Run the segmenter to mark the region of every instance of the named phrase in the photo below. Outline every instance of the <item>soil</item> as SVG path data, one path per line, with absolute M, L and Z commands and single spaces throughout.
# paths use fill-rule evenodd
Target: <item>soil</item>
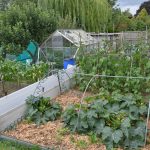
M 3 134 L 22 140 L 48 147 L 52 148 L 53 147 L 60 150 L 79 150 L 83 149 L 90 150 L 106 150 L 106 148 L 102 143 L 100 140 L 95 143 L 91 143 L 91 141 L 89 138 L 89 136 L 85 135 L 72 134 L 65 128 L 63 128 L 63 123 L 60 121 L 62 120 L 58 120 L 53 122 L 48 122 L 47 124 L 39 126 L 37 126 L 34 124 L 33 123 L 29 124 L 28 123 L 24 121 L 17 125 L 16 129 L 15 130 L 11 130 L 4 133 Z M 63 110 L 69 104 L 79 102 L 82 96 L 82 92 L 77 91 L 75 90 L 71 90 L 57 97 L 55 100 L 59 102 L 63 107 Z M 150 150 L 150 145 L 147 145 L 146 147 L 141 150 Z M 87 93 L 86 96 L 90 95 L 90 93 Z M 122 149 L 118 149 L 116 150 L 120 150 Z M 150 139 L 150 134 L 149 137 Z
M 26 83 L 20 83 L 20 85 L 16 84 L 18 83 L 12 82 L 5 82 L 5 93 L 2 88 L 2 84 L 0 80 L 0 98 L 7 95 L 12 93 L 18 90 L 27 86 L 29 85 Z

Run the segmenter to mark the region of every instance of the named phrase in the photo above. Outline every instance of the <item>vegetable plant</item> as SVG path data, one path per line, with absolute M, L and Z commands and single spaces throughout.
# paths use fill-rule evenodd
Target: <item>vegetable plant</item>
M 84 104 L 81 105 L 77 104 L 71 105 L 67 107 L 63 114 L 63 119 L 65 126 L 69 128 L 71 131 L 75 131 L 79 133 L 83 133 L 87 134 L 91 132 L 95 133 L 97 136 L 101 137 L 103 141 L 107 148 L 108 149 L 119 147 L 130 149 L 139 149 L 137 148 L 144 145 L 145 131 L 146 127 L 145 118 L 147 111 L 147 104 L 143 102 L 142 96 L 141 95 L 129 94 L 122 95 L 117 92 L 113 92 L 105 97 L 104 95 L 100 95 L 98 99 L 93 98 L 93 100 L 91 99 L 87 101 L 87 99 L 86 99 Z
M 18 87 L 20 87 L 20 83 L 32 83 L 36 82 L 46 76 L 49 70 L 48 68 L 49 68 L 48 64 L 44 63 L 42 63 L 30 66 L 26 66 L 26 65 L 20 62 L 13 61 L 1 58 L 0 59 L 0 80 L 2 87 L 2 91 L 6 96 L 7 94 L 7 89 L 5 87 L 5 83 L 8 82 L 17 82 Z
M 44 63 L 42 63 L 38 64 L 39 65 L 35 64 L 37 65 L 27 66 L 24 74 L 24 79 L 29 82 L 32 83 L 36 82 L 44 77 L 46 77 L 47 73 L 48 75 L 49 68 L 48 64 Z
M 93 92 L 95 93 L 100 92 L 100 88 L 104 88 L 110 92 L 112 92 L 116 90 L 118 90 L 123 93 L 149 93 L 150 89 L 150 79 L 148 78 L 140 78 L 143 77 L 150 77 L 150 60 L 148 54 L 149 54 L 145 47 L 143 46 L 144 47 L 137 46 L 136 49 L 131 52 L 130 53 L 126 51 L 126 48 L 124 48 L 124 51 L 120 52 L 113 51 L 109 52 L 110 51 L 104 51 L 100 49 L 96 50 L 92 52 L 88 52 L 88 53 L 83 50 L 80 50 L 80 52 L 77 58 L 77 64 L 79 67 L 79 72 L 77 72 L 76 79 L 77 79 L 77 83 L 81 90 L 84 90 L 89 81 L 92 76 L 93 75 L 95 75 L 118 76 L 116 77 L 95 77 L 90 85 L 88 89 Z M 83 75 L 85 74 L 90 74 L 91 76 Z M 141 77 L 139 78 L 129 78 L 131 77 Z M 78 76 L 78 73 L 82 73 L 80 74 Z M 122 77 L 117 77 L 120 76 Z
M 49 121 L 53 121 L 57 119 L 59 118 L 57 117 L 60 117 L 62 109 L 60 105 L 58 103 L 54 102 L 49 98 L 40 97 L 36 97 L 32 95 L 27 99 L 26 103 L 27 105 L 27 112 L 26 110 L 27 119 L 28 121 L 35 122 L 37 125 L 44 124 Z

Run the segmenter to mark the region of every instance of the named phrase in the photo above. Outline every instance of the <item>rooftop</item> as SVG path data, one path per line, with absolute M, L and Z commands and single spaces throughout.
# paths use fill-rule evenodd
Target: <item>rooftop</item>
M 59 32 L 66 38 L 70 41 L 77 46 L 80 46 L 81 44 L 86 45 L 90 45 L 96 43 L 97 43 L 96 39 L 94 38 L 86 32 L 84 30 L 80 29 L 66 29 L 64 30 L 56 30 Z

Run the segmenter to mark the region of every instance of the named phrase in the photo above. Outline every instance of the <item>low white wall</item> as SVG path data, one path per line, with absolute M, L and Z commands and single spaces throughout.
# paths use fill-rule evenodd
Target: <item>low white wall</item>
M 23 116 L 26 108 L 26 101 L 27 97 L 28 97 L 34 93 L 35 93 L 35 96 L 39 94 L 44 96 L 54 98 L 60 94 L 60 89 L 57 75 L 53 75 L 43 80 L 40 84 L 40 86 L 37 85 L 39 85 L 39 82 L 37 82 L 24 88 L 17 91 L 4 97 L 0 98 L 0 131 L 4 130 L 5 129 L 11 124 L 22 116 Z M 62 86 L 62 90 L 66 90 L 69 89 L 72 84 L 71 82 L 74 80 L 71 80 L 73 76 L 75 67 L 73 67 L 66 70 L 60 70 L 59 74 L 60 80 Z M 38 87 L 41 89 L 39 91 L 37 88 Z M 44 91 L 41 90 L 44 89 Z M 36 93 L 35 91 L 36 89 Z

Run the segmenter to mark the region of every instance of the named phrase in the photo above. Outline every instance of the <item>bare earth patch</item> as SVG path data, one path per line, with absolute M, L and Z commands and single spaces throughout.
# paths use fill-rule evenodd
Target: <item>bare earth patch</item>
M 39 126 L 37 126 L 34 124 L 29 124 L 26 122 L 25 121 L 18 124 L 15 130 L 8 131 L 3 134 L 22 140 L 30 142 L 36 144 L 52 148 L 53 147 L 58 149 L 59 150 L 79 150 L 83 149 L 90 150 L 106 150 L 106 147 L 101 143 L 103 142 L 99 141 L 98 142 L 94 144 L 90 142 L 89 137 L 89 136 L 74 134 L 69 133 L 69 131 L 64 128 L 63 127 L 63 123 L 60 121 L 62 120 L 58 120 L 53 122 L 48 122 L 47 124 Z M 70 104 L 79 102 L 81 98 L 83 93 L 75 90 L 71 90 L 59 96 L 54 100 L 58 101 L 63 107 L 63 109 L 67 107 L 66 106 Z M 147 145 L 146 148 L 141 149 L 143 150 L 150 150 L 150 145 Z M 90 95 L 88 92 L 86 95 Z M 116 150 L 120 150 L 122 149 L 118 149 Z

